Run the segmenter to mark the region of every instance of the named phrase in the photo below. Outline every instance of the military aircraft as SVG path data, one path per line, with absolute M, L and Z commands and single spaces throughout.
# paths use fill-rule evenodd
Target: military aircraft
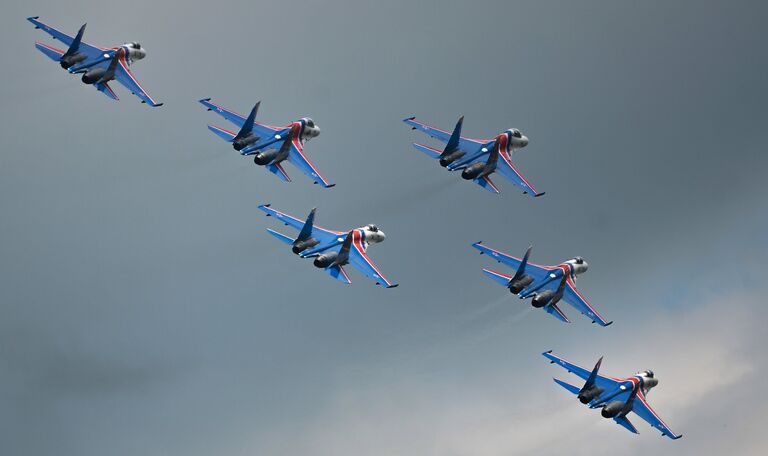
M 517 258 L 485 246 L 480 242 L 471 245 L 483 254 L 487 254 L 496 260 L 516 270 L 515 274 L 511 276 L 488 269 L 483 269 L 484 273 L 490 278 L 509 289 L 511 293 L 518 295 L 521 299 L 532 298 L 532 307 L 542 308 L 548 313 L 566 323 L 571 322 L 557 305 L 561 299 L 569 304 L 602 326 L 608 326 L 613 322 L 606 322 L 603 318 L 587 301 L 578 291 L 575 284 L 576 276 L 588 270 L 588 265 L 581 256 L 566 261 L 556 266 L 547 266 L 539 265 L 528 262 L 532 247 L 529 247 L 522 259 Z
M 268 216 L 273 216 L 285 224 L 299 231 L 298 237 L 294 238 L 270 229 L 266 230 L 280 241 L 292 246 L 292 252 L 303 258 L 314 258 L 314 265 L 324 270 L 332 277 L 349 285 L 351 281 L 343 266 L 349 264 L 353 266 L 380 285 L 386 288 L 398 287 L 398 284 L 389 281 L 367 255 L 368 244 L 383 242 L 386 236 L 376 225 L 371 224 L 345 232 L 328 230 L 314 225 L 316 209 L 312 209 L 305 222 L 299 219 L 271 208 L 269 204 L 258 206 Z
M 445 149 L 441 150 L 417 143 L 413 143 L 415 148 L 431 157 L 439 160 L 440 165 L 451 171 L 462 170 L 461 176 L 466 180 L 471 180 L 492 193 L 501 193 L 489 176 L 496 171 L 522 189 L 524 193 L 537 197 L 545 194 L 538 192 L 518 170 L 512 162 L 511 157 L 515 150 L 525 147 L 529 140 L 518 129 L 512 128 L 498 135 L 493 139 L 473 139 L 462 137 L 461 133 L 464 117 L 462 116 L 457 123 L 452 133 L 424 124 L 411 117 L 404 119 L 405 123 L 411 126 L 413 130 L 420 130 L 438 140 L 446 143 Z
M 261 102 L 256 103 L 247 118 L 230 110 L 211 102 L 209 98 L 199 100 L 209 111 L 213 111 L 240 128 L 238 132 L 233 132 L 216 126 L 208 125 L 209 130 L 221 138 L 232 143 L 233 148 L 238 151 L 244 156 L 253 155 L 255 164 L 265 167 L 282 180 L 287 182 L 291 181 L 282 165 L 282 161 L 288 161 L 313 180 L 315 184 L 320 184 L 326 188 L 336 186 L 325 179 L 304 153 L 304 143 L 320 135 L 320 129 L 311 118 L 306 117 L 282 127 L 276 127 L 254 122 Z
M 601 408 L 601 415 L 605 418 L 612 418 L 615 422 L 631 432 L 637 434 L 637 429 L 627 418 L 628 412 L 633 412 L 670 439 L 679 439 L 683 435 L 676 435 L 653 410 L 648 403 L 646 397 L 650 390 L 657 385 L 658 381 L 651 370 L 639 372 L 633 376 L 623 379 L 603 376 L 598 373 L 602 360 L 602 356 L 591 371 L 567 361 L 553 354 L 551 350 L 542 354 L 553 363 L 558 364 L 570 372 L 575 374 L 585 380 L 584 386 L 580 388 L 555 378 L 556 383 L 577 396 L 581 403 L 587 405 L 592 409 Z
M 145 49 L 137 42 L 127 43 L 113 48 L 103 48 L 91 45 L 82 41 L 86 25 L 82 26 L 74 38 L 39 21 L 37 16 L 27 18 L 37 29 L 41 29 L 69 47 L 64 51 L 37 41 L 35 45 L 37 49 L 73 74 L 82 74 L 82 82 L 89 85 L 93 85 L 98 91 L 115 100 L 120 99 L 108 83 L 113 80 L 117 81 L 139 98 L 142 102 L 154 107 L 160 106 L 164 103 L 158 103 L 145 91 L 132 72 L 129 66 L 136 61 L 143 59 L 146 55 Z

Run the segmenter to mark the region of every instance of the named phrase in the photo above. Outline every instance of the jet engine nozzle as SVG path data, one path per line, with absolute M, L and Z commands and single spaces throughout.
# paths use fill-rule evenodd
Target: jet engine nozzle
M 603 389 L 595 386 L 587 390 L 579 393 L 578 398 L 582 404 L 587 404 L 593 400 L 601 395 L 604 391 Z
M 71 55 L 64 55 L 60 60 L 60 65 L 63 69 L 67 69 L 87 59 L 87 56 L 83 54 L 78 52 L 78 53 Z
M 330 252 L 316 257 L 313 263 L 315 267 L 321 268 L 325 268 L 329 266 L 336 260 L 338 256 L 338 252 Z
M 601 415 L 605 418 L 613 418 L 619 414 L 623 409 L 625 404 L 620 401 L 613 401 L 606 405 L 601 411 Z
M 239 151 L 248 146 L 256 142 L 259 138 L 252 134 L 242 137 L 236 137 L 233 141 L 233 148 L 238 151 Z
M 540 308 L 545 306 L 551 301 L 555 294 L 554 290 L 547 290 L 535 294 L 532 300 L 532 305 L 536 308 Z
M 293 253 L 297 255 L 307 249 L 316 246 L 320 241 L 314 238 L 310 238 L 302 241 L 296 241 L 293 245 L 292 249 Z
M 258 165 L 263 166 L 271 163 L 278 155 L 279 151 L 275 150 L 270 150 L 266 152 L 260 152 L 254 155 L 254 163 Z
M 439 162 L 442 167 L 446 167 L 457 160 L 464 156 L 466 153 L 460 150 L 456 150 L 439 159 Z
M 462 172 L 461 177 L 466 180 L 472 180 L 478 177 L 482 173 L 485 168 L 486 164 L 484 163 L 476 163 L 466 168 Z
M 533 283 L 534 279 L 533 277 L 528 275 L 524 275 L 521 279 L 514 280 L 510 283 L 508 287 L 511 293 L 516 294 L 520 293 L 524 288 Z
M 83 74 L 81 79 L 83 83 L 90 85 L 94 84 L 97 82 L 106 74 L 107 70 L 103 68 L 92 68 Z

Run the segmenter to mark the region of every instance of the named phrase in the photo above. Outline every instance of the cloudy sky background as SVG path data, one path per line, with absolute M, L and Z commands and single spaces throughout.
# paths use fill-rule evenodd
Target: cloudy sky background
M 7 2 L 0 6 L 0 55 L 5 65 L 0 113 L 0 453 L 12 455 L 433 455 L 765 453 L 768 404 L 760 390 L 768 370 L 765 295 L 767 231 L 765 128 L 767 119 L 766 6 L 757 2 L 578 2 L 184 2 Z M 516 126 L 532 139 L 514 160 L 545 197 L 533 200 L 499 177 L 502 195 L 494 196 L 446 172 L 410 146 L 413 141 L 433 142 L 400 123 L 409 115 L 448 129 L 464 114 L 466 136 L 487 137 Z M 389 237 L 369 253 L 399 288 L 385 291 L 353 271 L 351 287 L 341 285 L 294 256 L 264 230 L 279 227 L 255 208 L 265 202 L 300 217 L 317 205 L 319 225 L 340 230 L 377 222 Z M 205 130 L 205 124 L 228 125 L 195 101 L 206 96 L 243 113 L 261 99 L 260 121 L 279 125 L 308 114 L 324 129 L 306 148 L 313 161 L 338 187 L 324 191 L 289 167 L 294 183 L 285 185 Z M 519 255 L 532 243 L 534 261 L 551 265 L 580 254 L 591 264 L 578 286 L 614 325 L 600 329 L 566 305 L 570 326 L 530 308 L 481 275 L 480 268 L 492 265 L 469 246 L 477 240 Z M 86 41 L 106 46 L 137 39 L 149 53 L 133 70 L 163 108 L 148 109 L 118 85 L 119 104 L 82 85 L 34 49 L 34 40 L 56 45 L 23 19 L 32 14 L 70 34 L 87 21 Z M 605 354 L 604 372 L 618 377 L 651 367 L 661 381 L 648 400 L 683 439 L 669 442 L 635 416 L 638 437 L 582 407 L 550 378 L 575 379 L 540 357 L 548 349 L 586 366 Z

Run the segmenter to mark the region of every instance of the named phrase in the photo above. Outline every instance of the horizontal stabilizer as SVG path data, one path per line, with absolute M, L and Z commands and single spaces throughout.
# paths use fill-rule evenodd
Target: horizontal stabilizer
M 560 309 L 556 304 L 550 304 L 545 307 L 546 312 L 558 319 L 566 323 L 570 323 L 570 321 L 564 313 Z
M 233 141 L 236 135 L 236 133 L 229 131 L 219 127 L 208 125 L 208 129 L 223 139 L 229 142 Z
M 267 229 L 268 232 L 275 237 L 281 241 L 289 245 L 293 245 L 295 240 L 288 236 L 270 229 Z
M 555 382 L 556 383 L 575 395 L 579 394 L 580 388 L 579 388 L 564 381 L 560 380 L 556 378 L 552 378 Z
M 265 167 L 271 172 L 278 176 L 282 180 L 286 182 L 291 182 L 291 180 L 280 163 L 270 164 Z
M 489 176 L 484 176 L 473 180 L 474 182 L 492 193 L 499 194 L 500 190 L 496 186 Z
M 483 273 L 493 280 L 502 285 L 506 287 L 509 283 L 511 277 L 501 273 L 488 269 L 483 268 Z
M 65 52 L 56 48 L 49 46 L 39 42 L 35 42 L 35 47 L 43 53 L 54 61 L 59 62 L 61 58 Z
M 635 427 L 626 417 L 627 416 L 618 416 L 614 418 L 615 422 L 631 432 L 635 434 L 639 433 Z
M 343 267 L 344 266 L 338 265 L 332 265 L 325 269 L 328 274 L 332 277 L 342 282 L 347 284 L 351 284 L 351 281 Z
M 418 150 L 435 159 L 439 158 L 442 152 L 438 150 L 428 146 L 416 143 L 412 145 Z
M 119 100 L 118 96 L 116 94 L 113 90 L 108 84 L 107 82 L 99 82 L 93 85 L 97 88 L 97 90 L 103 93 L 110 98 L 114 100 Z

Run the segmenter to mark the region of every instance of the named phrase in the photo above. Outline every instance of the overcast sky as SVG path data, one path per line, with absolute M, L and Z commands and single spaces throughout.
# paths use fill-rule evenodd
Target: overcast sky
M 0 8 L 0 53 L 4 66 L 0 110 L 0 451 L 1 455 L 142 455 L 493 456 L 527 454 L 763 454 L 767 446 L 768 404 L 760 389 L 768 372 L 765 256 L 768 245 L 766 123 L 768 119 L 767 7 L 762 2 L 499 2 L 328 1 L 266 2 L 137 0 L 129 2 L 4 2 Z M 485 139 L 514 126 L 530 137 L 530 145 L 513 157 L 518 167 L 545 196 L 533 200 L 499 176 L 502 195 L 491 194 L 445 170 L 410 146 L 415 141 L 438 145 L 400 122 L 410 115 L 448 130 L 464 114 L 464 135 Z M 491 262 L 469 246 L 476 240 L 517 255 L 533 244 L 532 261 L 551 265 L 580 254 L 591 264 L 578 287 L 613 325 L 603 329 L 564 306 L 573 323 L 568 326 L 516 299 L 480 273 Z M 368 253 L 400 288 L 385 290 L 352 269 L 350 287 L 332 280 L 267 234 L 265 228 L 283 228 L 256 209 L 264 202 L 300 217 L 318 206 L 317 224 L 340 231 L 376 222 L 389 236 Z M 196 103 L 204 96 L 242 113 L 261 100 L 260 121 L 279 125 L 310 115 L 323 130 L 305 149 L 335 188 L 322 190 L 289 165 L 290 185 L 243 158 L 204 127 L 228 124 Z M 631 434 L 582 406 L 550 378 L 575 379 L 540 356 L 549 349 L 579 364 L 590 365 L 604 354 L 603 372 L 617 377 L 652 368 L 661 382 L 648 397 L 654 408 L 683 439 L 670 442 L 635 416 L 640 435 Z M 149 53 L 133 70 L 162 108 L 150 109 L 117 85 L 118 103 L 88 88 L 33 48 L 35 40 L 58 45 L 24 19 L 31 15 L 72 34 L 87 21 L 85 41 L 106 47 L 138 40 Z

